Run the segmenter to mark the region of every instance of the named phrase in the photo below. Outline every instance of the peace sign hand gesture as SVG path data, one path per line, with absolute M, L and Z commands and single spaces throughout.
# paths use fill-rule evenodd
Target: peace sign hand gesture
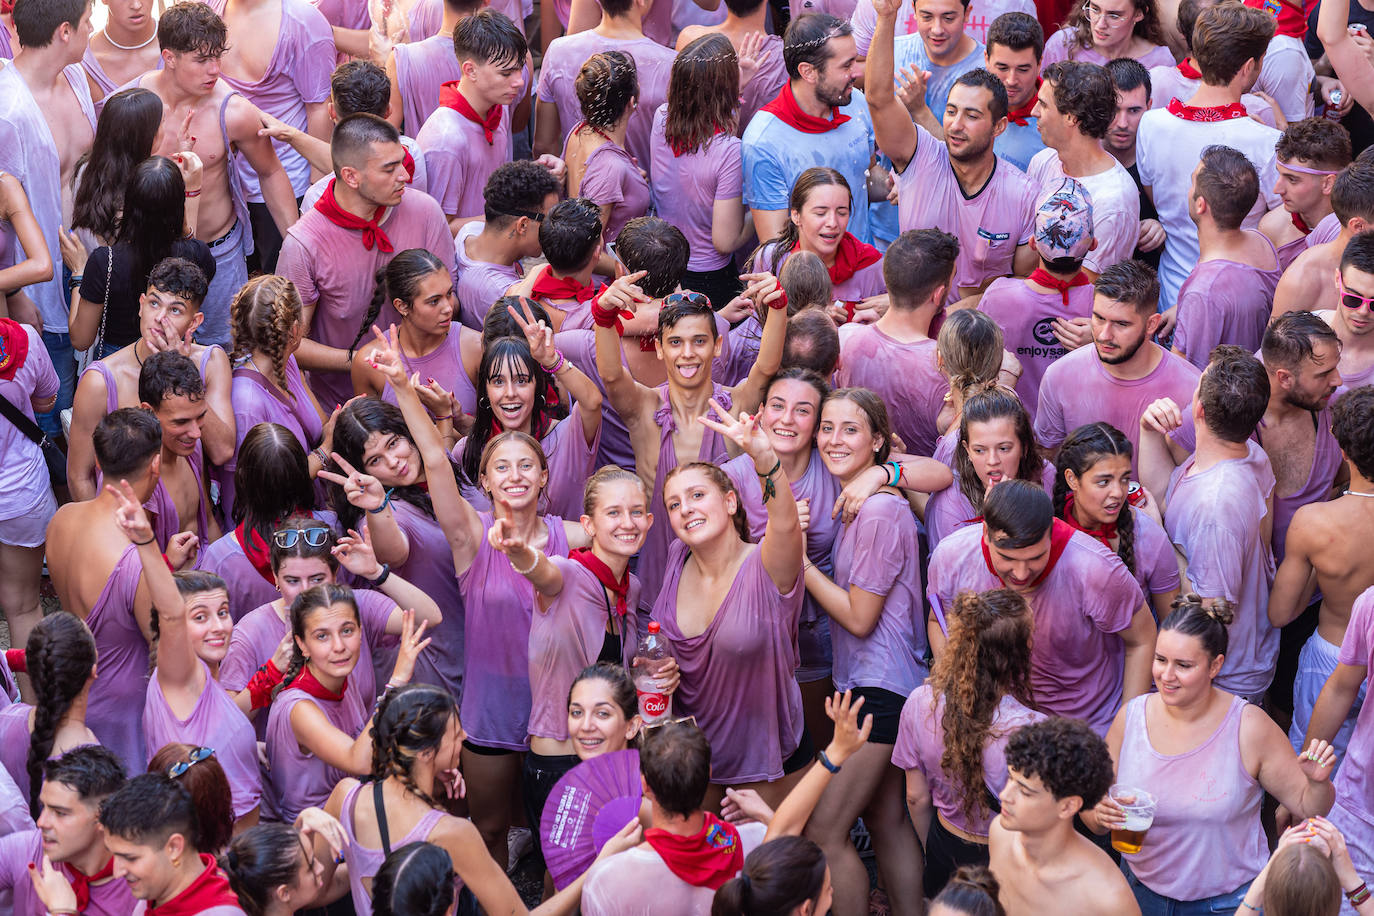
M 374 476 L 359 472 L 336 452 L 330 452 L 332 460 L 343 471 L 343 475 L 321 469 L 317 476 L 340 486 L 343 490 L 345 496 L 352 505 L 371 512 L 380 509 L 386 500 L 386 491 Z
M 127 480 L 121 479 L 117 487 L 106 483 L 105 490 L 116 498 L 115 522 L 131 543 L 142 545 L 152 540 L 154 535 L 151 523 L 145 509 L 138 500 Z
M 371 328 L 378 344 L 369 357 L 369 365 L 381 373 L 398 393 L 410 385 L 408 373 L 402 357 L 396 329 L 394 323 L 385 334 L 375 325 Z
M 331 552 L 338 560 L 340 564 L 352 574 L 364 580 L 374 580 L 381 575 L 382 567 L 377 561 L 372 543 L 370 527 L 364 527 L 361 536 L 356 530 L 350 529 L 347 535 L 338 539 Z
M 547 370 L 556 360 L 553 338 L 553 329 L 542 321 L 537 321 L 529 307 L 528 301 L 521 297 L 519 311 L 512 305 L 507 305 L 507 312 L 523 333 L 534 360 Z
M 760 427 L 758 414 L 751 416 L 742 410 L 736 419 L 714 398 L 709 402 L 717 416 L 721 417 L 722 421 L 713 420 L 705 416 L 697 418 L 703 425 L 719 433 L 734 444 L 744 453 L 754 459 L 756 467 L 762 464 L 770 468 L 775 464 L 776 456 L 766 435 Z

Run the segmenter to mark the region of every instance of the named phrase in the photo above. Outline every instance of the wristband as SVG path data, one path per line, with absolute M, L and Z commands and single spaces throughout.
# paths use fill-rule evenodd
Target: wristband
M 386 491 L 383 503 L 376 508 L 366 510 L 370 514 L 379 514 L 389 507 L 394 489 L 392 488 Z
M 542 557 L 541 553 L 537 548 L 533 551 L 535 556 L 533 563 L 526 569 L 518 569 L 512 562 L 511 567 L 518 575 L 526 576 L 533 572 L 538 565 Z
M 830 761 L 830 760 L 823 749 L 818 753 L 817 758 L 821 765 L 832 774 L 838 774 L 843 767 Z
M 185 192 L 185 198 L 194 198 L 200 196 L 201 192 L 201 189 L 194 190 L 189 190 Z
M 388 579 L 392 571 L 390 565 L 385 563 L 381 565 L 381 573 L 372 579 L 367 580 L 372 588 L 380 588 Z
M 283 674 L 270 658 L 266 663 L 257 670 L 246 686 L 250 696 L 250 709 L 255 710 L 270 707 L 272 690 L 283 680 Z
M 554 352 L 557 357 L 552 367 L 541 367 L 551 375 L 555 375 L 566 366 L 567 361 L 563 353 L 555 348 Z
M 902 469 L 900 464 L 895 461 L 887 461 L 884 466 L 892 468 L 892 476 L 888 483 L 888 486 L 896 487 L 900 482 L 902 474 Z
M 1357 906 L 1363 903 L 1370 898 L 1371 894 L 1367 884 L 1362 882 L 1358 887 L 1353 890 L 1345 892 L 1347 898 L 1352 906 Z
M 27 673 L 26 650 L 23 648 L 13 648 L 5 651 L 5 660 L 12 673 Z
M 1244 907 L 1255 912 L 1262 912 L 1262 906 L 1256 906 L 1243 899 L 1240 904 Z
M 83 274 L 79 273 L 76 273 L 71 275 L 68 286 L 70 292 L 79 288 L 83 279 Z
M 443 416 L 434 418 L 434 422 L 437 423 L 453 420 L 453 414 Z
M 624 336 L 624 325 L 622 319 L 633 319 L 634 313 L 627 310 L 604 307 L 601 304 L 601 299 L 605 289 L 591 300 L 591 312 L 595 326 L 606 328 L 614 328 L 620 336 Z
M 148 545 L 155 541 L 155 536 L 151 536 L 147 540 L 141 541 L 131 541 L 134 545 L 139 547 Z
M 776 495 L 776 486 L 773 480 L 773 476 L 781 469 L 781 461 L 779 457 L 774 466 L 767 473 L 755 472 L 762 482 L 762 502 L 767 503 L 770 499 Z
M 317 447 L 310 452 L 318 459 L 323 467 L 328 467 L 330 460 L 329 455 L 324 451 L 322 447 Z

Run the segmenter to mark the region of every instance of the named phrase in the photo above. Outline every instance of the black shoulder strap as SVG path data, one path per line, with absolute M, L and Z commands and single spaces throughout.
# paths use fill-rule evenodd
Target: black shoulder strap
M 38 425 L 4 397 L 0 397 L 0 413 L 14 425 L 19 431 L 33 442 L 42 446 L 46 438 L 45 434 Z
M 383 788 L 383 780 L 379 779 L 373 782 L 374 814 L 376 818 L 384 855 L 389 856 L 392 851 L 389 839 L 389 832 L 384 805 Z

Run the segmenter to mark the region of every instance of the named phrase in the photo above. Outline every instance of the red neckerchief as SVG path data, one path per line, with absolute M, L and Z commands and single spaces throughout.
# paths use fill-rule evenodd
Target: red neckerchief
M 1181 75 L 1191 80 L 1201 80 L 1201 74 L 1194 64 L 1191 57 L 1187 57 L 1176 65 L 1176 68 Z
M 1007 117 L 1010 122 L 1020 126 L 1027 126 L 1029 118 L 1038 99 L 1038 90 L 1043 82 L 1037 78 L 1037 93 L 1032 95 L 1025 105 L 1021 107 L 1008 112 Z
M 1093 529 L 1083 526 L 1076 518 L 1073 511 L 1074 503 L 1074 496 L 1071 492 L 1066 494 L 1063 520 L 1072 528 L 1082 532 L 1098 540 L 1112 550 L 1111 540 L 1117 536 L 1117 522 L 1107 522 L 1099 529 Z M 1122 511 L 1129 511 L 1128 507 Z
M 1305 236 L 1310 234 L 1314 229 L 1307 225 L 1298 212 L 1292 212 L 1291 217 L 1293 225 Z
M 206 867 L 199 877 L 184 891 L 160 906 L 148 905 L 145 911 L 146 916 L 195 916 L 216 907 L 240 907 L 239 900 L 230 888 L 227 877 L 218 867 L 214 857 L 200 852 L 199 859 Z
M 680 157 L 692 151 L 688 144 L 679 139 L 675 138 L 670 143 L 670 148 L 675 158 Z M 717 125 L 713 132 L 713 136 L 725 133 L 725 128 Z
M 1068 305 L 1070 289 L 1077 287 L 1091 285 L 1092 280 L 1082 269 L 1071 279 L 1066 281 L 1058 278 L 1049 273 L 1042 265 L 1034 269 L 1026 279 L 1059 292 L 1064 305 Z
M 58 863 L 60 868 L 70 883 L 76 898 L 78 912 L 84 912 L 89 904 L 91 894 L 90 887 L 92 883 L 106 880 L 113 876 L 113 855 L 105 865 L 95 873 L 88 876 L 84 874 L 72 864 L 66 862 Z
M 381 253 L 392 253 L 395 249 L 389 238 L 378 223 L 386 208 L 379 205 L 370 220 L 363 219 L 342 209 L 337 203 L 334 192 L 336 178 L 331 178 L 324 192 L 314 206 L 320 212 L 332 223 L 342 228 L 353 230 L 361 230 L 363 247 L 370 252 L 375 245 Z
M 270 557 L 270 548 L 268 544 L 256 530 L 246 530 L 245 523 L 241 522 L 234 528 L 234 535 L 246 558 L 266 581 L 275 585 L 275 579 L 271 568 Z
M 17 372 L 25 363 L 29 348 L 29 337 L 23 326 L 9 318 L 0 318 L 0 379 L 12 380 Z
M 484 116 L 478 114 L 467 99 L 459 91 L 459 81 L 449 81 L 441 84 L 439 102 L 440 106 L 452 109 L 469 120 L 481 126 L 487 143 L 494 146 L 494 133 L 500 125 L 503 107 L 498 104 L 491 107 Z
M 534 281 L 531 290 L 532 298 L 552 300 L 576 300 L 579 304 L 590 300 L 600 291 L 600 287 L 582 284 L 574 277 L 553 278 L 551 266 L 546 264 Z
M 674 875 L 693 887 L 707 887 L 715 891 L 742 871 L 744 858 L 741 837 L 734 826 L 707 812 L 704 816 L 702 831 L 692 836 L 680 836 L 655 827 L 644 831 L 644 839 L 657 852 Z
M 300 689 L 316 699 L 338 702 L 343 699 L 348 687 L 347 676 L 337 694 L 326 689 L 310 671 L 308 666 L 304 666 L 288 687 Z
M 1237 102 L 1224 106 L 1204 107 L 1188 106 L 1176 98 L 1170 101 L 1168 105 L 1169 113 L 1186 121 L 1210 123 L 1227 121 L 1246 117 L 1248 113 L 1243 103 Z
M 842 284 L 850 279 L 860 270 L 881 260 L 883 255 L 874 247 L 860 241 L 847 231 L 842 237 L 836 251 L 835 262 L 829 269 L 829 274 L 832 284 Z M 800 242 L 797 242 L 790 251 L 794 252 L 800 250 Z
M 1071 538 L 1074 528 L 1061 519 L 1056 518 L 1052 520 L 1051 535 L 1051 543 L 1049 559 L 1045 568 L 1037 578 L 1029 584 L 1028 588 L 1034 588 L 1040 585 L 1053 570 Z M 982 553 L 987 569 L 1001 581 L 1001 577 L 997 574 L 992 562 L 989 547 L 985 537 L 980 539 Z
M 403 166 L 408 173 L 407 184 L 412 184 L 415 176 L 415 163 L 414 158 L 409 149 L 403 146 Z
M 615 611 L 622 619 L 628 612 L 627 597 L 630 583 L 628 568 L 618 581 L 607 564 L 597 557 L 591 549 L 582 548 L 573 550 L 569 553 L 569 557 L 582 565 L 596 577 L 598 581 L 616 596 Z
M 849 120 L 850 116 L 839 113 L 838 107 L 832 107 L 830 119 L 821 118 L 810 115 L 802 110 L 796 101 L 789 80 L 782 88 L 777 96 L 771 101 L 762 106 L 760 110 L 769 112 L 795 129 L 805 133 L 818 134 L 828 132 L 837 128 Z

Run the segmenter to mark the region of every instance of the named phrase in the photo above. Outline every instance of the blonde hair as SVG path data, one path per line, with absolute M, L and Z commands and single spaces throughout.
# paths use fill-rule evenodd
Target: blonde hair
M 231 321 L 233 341 L 232 359 L 236 361 L 250 356 L 256 348 L 269 355 L 273 381 L 289 395 L 285 369 L 288 343 L 293 329 L 302 318 L 303 304 L 295 284 L 282 276 L 268 274 L 252 278 L 239 290 L 231 305 Z

